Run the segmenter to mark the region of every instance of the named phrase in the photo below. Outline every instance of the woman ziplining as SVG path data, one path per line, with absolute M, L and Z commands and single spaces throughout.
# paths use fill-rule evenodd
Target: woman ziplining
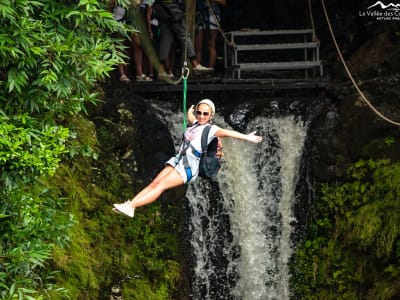
M 180 186 L 192 182 L 198 177 L 201 151 L 201 139 L 203 130 L 210 125 L 211 125 L 208 137 L 207 144 L 209 144 L 216 138 L 230 137 L 235 139 L 258 143 L 262 142 L 262 137 L 257 135 L 255 131 L 248 134 L 243 134 L 237 131 L 220 128 L 219 126 L 211 124 L 213 118 L 215 114 L 215 105 L 210 99 L 202 99 L 196 106 L 192 105 L 188 110 L 187 115 L 187 119 L 189 127 L 185 130 L 182 142 L 176 155 L 167 161 L 165 167 L 155 178 L 151 183 L 142 190 L 132 199 L 120 204 L 114 204 L 113 211 L 129 217 L 133 217 L 136 208 L 150 204 L 159 198 L 162 193 L 172 188 Z

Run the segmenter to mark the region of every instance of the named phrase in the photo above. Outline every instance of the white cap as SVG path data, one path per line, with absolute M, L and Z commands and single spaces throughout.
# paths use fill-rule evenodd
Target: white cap
M 200 100 L 196 106 L 196 108 L 201 104 L 205 104 L 209 106 L 211 108 L 213 116 L 215 113 L 215 106 L 213 102 L 209 99 L 202 99 L 201 102 Z

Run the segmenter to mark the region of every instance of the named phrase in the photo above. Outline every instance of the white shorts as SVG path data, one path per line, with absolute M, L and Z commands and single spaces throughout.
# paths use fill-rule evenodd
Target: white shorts
M 204 24 L 198 24 L 197 29 L 198 30 L 204 30 L 208 29 L 212 30 L 216 30 L 218 29 L 217 22 L 221 21 L 219 19 L 219 17 L 217 20 L 214 14 L 211 14 L 209 17 L 209 28 Z
M 179 154 L 174 157 L 172 157 L 165 163 L 169 165 L 170 165 L 175 168 L 175 169 L 180 175 L 184 183 L 185 184 L 193 181 L 197 178 L 199 170 L 199 166 L 200 158 L 194 155 L 191 149 L 188 149 L 186 153 L 190 170 L 186 170 L 185 166 L 184 165 L 182 157 L 179 158 Z

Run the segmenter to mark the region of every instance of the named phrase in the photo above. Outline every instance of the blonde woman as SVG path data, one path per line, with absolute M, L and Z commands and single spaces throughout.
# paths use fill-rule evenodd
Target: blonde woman
M 210 99 L 203 99 L 195 106 L 192 105 L 189 109 L 187 115 L 188 122 L 190 126 L 184 131 L 184 137 L 177 154 L 167 161 L 165 168 L 158 174 L 152 182 L 141 191 L 132 199 L 120 204 L 114 204 L 113 212 L 132 217 L 136 208 L 150 204 L 160 197 L 161 194 L 167 190 L 192 182 L 198 177 L 201 148 L 201 138 L 204 128 L 210 124 L 215 114 L 215 105 Z M 214 139 L 220 137 L 220 138 L 229 137 L 258 144 L 262 141 L 262 137 L 255 134 L 255 131 L 248 134 L 243 134 L 233 130 L 224 129 L 212 124 L 208 137 L 208 145 Z

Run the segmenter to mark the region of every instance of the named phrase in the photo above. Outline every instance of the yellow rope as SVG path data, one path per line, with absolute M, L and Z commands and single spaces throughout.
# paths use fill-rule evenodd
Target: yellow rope
M 341 53 L 341 51 L 337 43 L 327 12 L 324 0 L 321 0 L 326 20 L 334 43 L 336 48 L 336 50 L 345 69 L 348 76 L 361 97 L 371 110 L 376 113 L 379 117 L 388 122 L 394 125 L 399 126 L 400 126 L 400 123 L 392 120 L 385 116 L 374 107 L 366 97 L 357 84 L 354 79 Z

